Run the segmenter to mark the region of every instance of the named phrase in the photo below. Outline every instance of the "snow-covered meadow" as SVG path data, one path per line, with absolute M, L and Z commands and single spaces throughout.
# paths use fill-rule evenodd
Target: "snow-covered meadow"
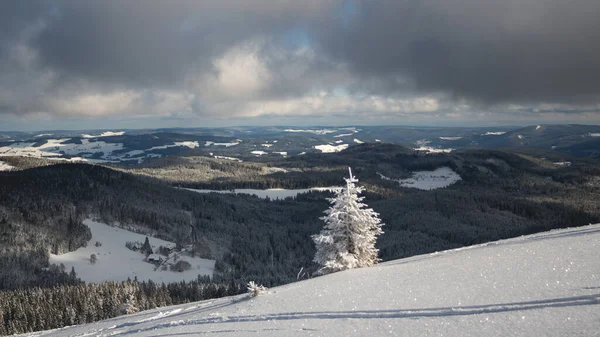
M 600 224 L 561 230 L 387 262 L 374 267 L 350 270 L 270 289 L 267 293 L 253 298 L 243 295 L 157 309 L 95 323 L 44 332 L 32 333 L 27 336 L 188 336 L 209 335 L 230 336 L 324 336 L 335 337 L 358 336 L 553 336 L 600 336 L 600 260 L 596 257 L 600 246 Z
M 199 274 L 212 276 L 215 261 L 193 257 L 180 255 L 179 259 L 187 261 L 192 265 L 191 269 L 183 272 L 162 271 L 154 265 L 144 261 L 145 257 L 142 253 L 130 250 L 125 245 L 127 241 L 144 243 L 146 236 L 90 220 L 85 220 L 84 224 L 88 226 L 92 233 L 92 238 L 86 247 L 82 247 L 73 252 L 59 255 L 50 254 L 50 262 L 59 265 L 64 264 L 68 272 L 74 266 L 78 277 L 87 282 L 122 281 L 136 277 L 141 281 L 150 279 L 156 282 L 178 282 L 184 280 L 188 281 L 195 280 Z M 153 250 L 157 250 L 159 246 L 174 246 L 173 242 L 148 237 Z M 98 258 L 95 264 L 90 263 L 90 254 L 95 254 Z M 95 242 L 100 242 L 101 246 L 96 247 Z
M 81 139 L 81 144 L 71 143 L 67 143 L 72 139 L 66 138 L 64 139 L 47 139 L 45 143 L 38 146 L 33 142 L 20 142 L 0 147 L 0 156 L 19 156 L 43 158 L 60 158 L 64 155 L 73 156 L 91 156 L 97 153 L 102 153 L 102 160 L 109 161 L 114 159 L 113 152 L 123 149 L 123 143 L 107 143 L 103 141 L 90 141 L 90 139 Z M 80 158 L 81 161 L 86 161 L 86 159 Z
M 400 186 L 409 187 L 425 190 L 430 190 L 447 187 L 455 183 L 461 179 L 460 175 L 448 167 L 440 167 L 433 171 L 421 171 L 413 172 L 412 178 L 404 179 L 392 179 L 380 173 L 378 173 L 381 179 L 386 180 L 394 181 L 398 182 Z
M 315 188 L 303 189 L 244 189 L 222 190 L 193 189 L 184 188 L 187 190 L 192 191 L 198 193 L 224 193 L 247 194 L 256 196 L 263 199 L 267 198 L 274 199 L 284 199 L 290 197 L 295 198 L 300 194 L 309 192 L 314 191 L 337 191 L 341 189 L 341 187 L 313 187 Z
M 323 145 L 318 145 L 313 147 L 318 150 L 319 150 L 323 153 L 330 153 L 339 152 L 348 148 L 349 144 L 333 145 L 325 144 Z

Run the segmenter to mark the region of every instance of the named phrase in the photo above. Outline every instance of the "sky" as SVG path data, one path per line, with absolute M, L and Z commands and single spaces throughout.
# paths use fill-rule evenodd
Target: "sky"
M 522 125 L 545 123 L 600 124 L 600 6 L 600 1 L 526 0 L 244 0 L 118 0 L 90 1 L 68 0 L 4 0 L 0 2 L 0 130 L 185 127 L 249 125 L 429 125 L 433 126 Z

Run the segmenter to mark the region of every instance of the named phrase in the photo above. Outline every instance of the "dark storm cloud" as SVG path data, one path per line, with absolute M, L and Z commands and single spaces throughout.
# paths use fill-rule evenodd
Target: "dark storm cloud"
M 348 20 L 325 22 L 316 34 L 327 52 L 335 58 L 347 62 L 355 72 L 364 76 L 388 76 L 393 73 L 407 76 L 420 90 L 448 92 L 455 95 L 495 102 L 500 101 L 555 101 L 576 103 L 582 100 L 597 100 L 600 92 L 600 2 L 585 0 L 564 1 L 556 0 L 394 0 L 369 1 L 356 1 Z
M 35 38 L 34 45 L 39 52 L 42 64 L 57 69 L 66 76 L 77 76 L 87 79 L 147 86 L 156 84 L 161 85 L 178 80 L 187 72 L 210 65 L 213 58 L 238 42 L 258 34 L 268 34 L 289 29 L 306 17 L 319 12 L 315 1 L 302 4 L 289 1 L 278 2 L 262 1 L 203 1 L 181 0 L 168 1 L 156 0 L 134 1 L 83 1 L 74 0 L 55 2 L 58 14 L 48 19 L 46 29 Z
M 372 106 L 363 104 L 364 97 L 376 101 L 406 99 L 421 96 L 440 98 L 441 106 L 464 105 L 479 107 L 512 103 L 533 109 L 540 103 L 559 103 L 558 107 L 539 111 L 593 111 L 600 98 L 600 2 L 592 0 L 561 1 L 557 0 L 247 0 L 105 0 L 101 1 L 61 0 L 48 1 L 6 0 L 0 3 L 0 113 L 45 112 L 57 115 L 107 114 L 111 111 L 148 111 L 172 113 L 183 111 L 209 116 L 211 111 L 227 114 L 231 105 L 243 110 L 249 104 L 277 103 L 270 113 L 282 108 L 282 101 L 299 102 L 316 94 L 339 93 L 335 111 L 347 112 L 348 105 L 368 114 Z

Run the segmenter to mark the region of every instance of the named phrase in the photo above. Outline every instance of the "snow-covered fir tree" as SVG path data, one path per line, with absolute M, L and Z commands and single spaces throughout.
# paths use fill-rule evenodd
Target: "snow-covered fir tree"
M 344 178 L 346 182 L 346 187 L 337 192 L 335 198 L 329 199 L 332 205 L 329 209 L 325 211 L 326 216 L 319 218 L 325 222 L 325 226 L 319 234 L 311 236 L 316 245 L 316 253 L 313 261 L 317 263 L 322 267 L 316 272 L 321 275 L 348 269 L 372 266 L 379 261 L 378 250 L 375 246 L 377 236 L 383 233 L 381 228 L 383 224 L 379 218 L 379 214 L 362 202 L 364 198 L 358 195 L 365 189 L 355 184 L 359 181 L 353 176 L 349 167 L 349 178 Z

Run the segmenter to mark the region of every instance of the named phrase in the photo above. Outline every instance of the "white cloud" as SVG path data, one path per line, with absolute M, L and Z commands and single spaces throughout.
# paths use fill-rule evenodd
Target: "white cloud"
M 256 95 L 269 86 L 272 76 L 264 61 L 260 56 L 260 42 L 256 42 L 250 41 L 234 47 L 229 50 L 222 56 L 214 61 L 213 65 L 217 73 L 216 80 L 221 93 L 228 97 L 239 98 L 248 98 Z

